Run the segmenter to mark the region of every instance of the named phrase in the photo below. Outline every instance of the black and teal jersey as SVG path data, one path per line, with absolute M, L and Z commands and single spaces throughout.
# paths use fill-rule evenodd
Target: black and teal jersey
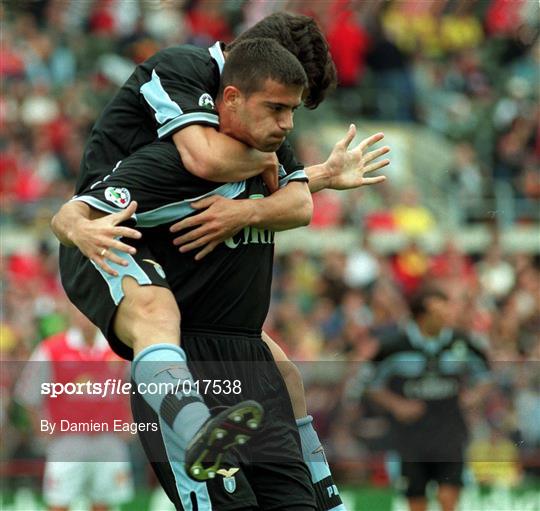
M 444 329 L 437 338 L 425 338 L 415 323 L 411 322 L 403 328 L 389 331 L 384 335 L 379 336 L 380 349 L 374 360 L 374 371 L 370 385 L 371 389 L 385 388 L 405 398 L 424 401 L 427 411 L 417 422 L 406 424 L 395 422 L 395 427 L 401 435 L 397 442 L 404 443 L 403 437 L 420 442 L 428 442 L 432 439 L 452 439 L 461 444 L 466 438 L 466 429 L 459 403 L 459 397 L 465 385 L 472 386 L 481 381 L 490 378 L 487 360 L 480 346 L 466 334 L 449 329 Z
M 220 245 L 201 261 L 194 261 L 195 252 L 183 254 L 171 243 L 176 234 L 171 234 L 168 229 L 172 223 L 195 213 L 190 203 L 207 196 L 218 195 L 231 199 L 259 199 L 269 194 L 260 176 L 236 183 L 221 184 L 203 180 L 182 169 L 181 159 L 174 145 L 165 141 L 146 146 L 124 160 L 102 179 L 94 183 L 72 200 L 82 201 L 99 210 L 109 213 L 121 211 L 133 200 L 137 201 L 138 209 L 133 220 L 143 235 L 143 240 L 150 249 L 157 263 L 163 270 L 181 311 L 183 327 L 205 326 L 230 327 L 254 330 L 260 330 L 269 306 L 274 246 L 274 233 L 268 230 L 247 227 Z M 284 167 L 292 165 L 279 152 L 278 156 L 283 163 L 280 175 L 281 187 L 292 181 L 307 182 L 304 169 L 297 169 L 288 174 Z
M 176 46 L 160 51 L 137 67 L 129 78 L 101 113 L 92 130 L 84 151 L 76 189 L 77 194 L 99 177 L 102 169 L 115 164 L 141 147 L 158 139 L 164 139 L 183 127 L 193 124 L 200 124 L 218 127 L 219 119 L 214 107 L 214 99 L 217 95 L 224 59 L 220 43 L 208 48 L 200 48 L 188 45 Z

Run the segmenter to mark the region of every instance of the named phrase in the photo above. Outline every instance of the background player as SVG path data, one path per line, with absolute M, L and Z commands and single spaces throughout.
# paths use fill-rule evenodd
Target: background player
M 132 422 L 126 395 L 110 394 L 105 397 L 94 395 L 43 394 L 41 383 L 77 384 L 89 381 L 95 384 L 104 383 L 108 380 L 121 381 L 126 377 L 127 365 L 112 352 L 106 340 L 92 323 L 74 307 L 69 306 L 70 329 L 46 339 L 36 348 L 20 377 L 16 391 L 17 399 L 30 411 L 34 432 L 46 440 L 46 459 L 43 486 L 43 495 L 50 511 L 66 511 L 82 497 L 86 497 L 91 503 L 91 511 L 104 511 L 131 500 L 133 496 L 133 484 L 127 444 L 121 433 L 114 433 L 114 421 Z M 63 421 L 75 426 L 88 424 L 92 421 L 107 424 L 108 432 L 80 433 L 69 429 L 61 431 Z M 43 419 L 55 425 L 55 433 L 48 426 L 46 434 L 42 426 Z
M 207 404 L 235 406 L 239 399 L 254 399 L 264 404 L 268 418 L 250 451 L 248 469 L 236 475 L 239 489 L 231 497 L 221 485 L 190 484 L 189 491 L 201 506 L 246 508 L 257 505 L 265 509 L 309 509 L 314 501 L 309 474 L 299 450 L 299 438 L 288 394 L 269 350 L 260 337 L 262 324 L 268 311 L 273 257 L 273 231 L 291 224 L 309 222 L 310 208 L 294 208 L 287 217 L 276 218 L 268 228 L 256 225 L 224 243 L 202 263 L 178 252 L 170 240 L 169 226 L 176 218 L 192 213 L 188 203 L 194 198 L 216 194 L 242 199 L 248 213 L 250 203 L 263 202 L 270 213 L 283 194 L 283 189 L 265 198 L 269 193 L 260 177 L 222 186 L 176 170 L 182 168 L 176 147 L 168 143 L 155 143 L 141 149 L 121 163 L 109 178 L 90 187 L 75 199 L 105 212 L 115 211 L 121 207 L 109 190 L 123 190 L 141 204 L 136 217 L 137 225 L 146 228 L 143 238 L 154 259 L 153 264 L 161 267 L 183 313 L 182 342 L 190 368 L 200 381 L 238 381 L 241 392 L 204 395 Z M 218 104 L 222 130 L 243 139 L 248 138 L 257 149 L 276 150 L 286 134 L 280 125 L 284 116 L 290 120 L 294 109 L 300 105 L 303 91 L 307 83 L 303 69 L 295 57 L 276 42 L 268 39 L 251 39 L 237 46 L 228 57 Z M 153 464 L 161 482 L 171 499 L 179 509 L 188 505 L 186 483 L 179 474 L 182 459 L 167 427 L 162 426 L 162 439 L 140 433 L 148 455 L 154 461 L 156 454 L 167 453 L 167 463 Z M 133 402 L 134 414 L 140 422 L 147 422 L 155 417 L 158 411 L 149 407 L 146 399 L 140 397 Z M 281 178 L 298 195 L 308 192 L 304 172 L 299 170 Z M 186 452 L 186 468 L 197 478 L 206 468 L 198 458 L 201 453 Z M 144 355 L 157 347 L 151 347 L 135 354 L 132 373 L 137 382 L 140 371 L 146 371 Z M 335 508 L 341 504 L 337 496 L 326 501 Z M 259 79 L 254 83 L 250 73 L 256 65 Z M 280 105 L 280 115 L 276 116 L 268 106 Z M 176 418 L 165 415 L 162 419 L 170 426 Z M 230 445 L 231 439 L 231 432 L 222 442 Z M 92 266 L 77 250 L 79 259 L 85 259 L 87 267 Z M 90 294 L 92 289 L 81 289 L 79 293 Z
M 375 402 L 389 412 L 393 418 L 393 438 L 402 462 L 402 475 L 405 485 L 405 491 L 411 511 L 423 511 L 427 510 L 426 486 L 429 481 L 436 481 L 438 485 L 438 498 L 443 511 L 454 511 L 457 505 L 462 479 L 464 452 L 467 436 L 466 426 L 460 405 L 460 398 L 463 394 L 465 385 L 477 387 L 467 391 L 478 405 L 489 386 L 489 374 L 486 359 L 480 347 L 468 336 L 450 327 L 455 321 L 456 306 L 441 289 L 426 286 L 411 298 L 410 305 L 413 320 L 403 329 L 394 331 L 379 337 L 380 349 L 375 358 L 376 366 L 369 396 Z

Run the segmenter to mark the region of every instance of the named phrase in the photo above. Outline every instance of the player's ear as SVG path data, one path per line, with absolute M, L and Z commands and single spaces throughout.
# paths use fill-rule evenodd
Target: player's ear
M 239 104 L 241 100 L 242 95 L 239 89 L 232 85 L 229 85 L 224 88 L 222 95 L 223 103 L 225 106 L 234 110 Z

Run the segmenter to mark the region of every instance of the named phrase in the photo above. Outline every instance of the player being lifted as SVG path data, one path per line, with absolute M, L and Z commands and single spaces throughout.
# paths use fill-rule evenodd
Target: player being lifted
M 411 511 L 427 511 L 426 485 L 430 480 L 438 483 L 438 500 L 443 511 L 453 511 L 457 508 L 462 480 L 464 453 L 467 437 L 467 428 L 459 400 L 465 397 L 471 403 L 480 403 L 490 388 L 488 362 L 483 349 L 469 335 L 452 328 L 461 307 L 437 285 L 426 285 L 410 298 L 411 320 L 403 327 L 390 330 L 378 336 L 380 348 L 374 359 L 376 363 L 369 394 L 370 398 L 390 413 L 392 434 L 401 458 L 401 470 L 405 485 L 404 489 Z
M 225 57 L 221 45 L 214 45 L 209 51 L 185 46 L 164 50 L 139 67 L 108 106 L 96 124 L 86 149 L 77 191 L 105 176 L 114 164 L 138 148 L 153 141 L 157 135 L 162 138 L 172 136 L 187 169 L 197 175 L 220 182 L 235 181 L 264 172 L 271 187 L 271 175 L 277 167 L 275 154 L 260 152 L 216 130 L 219 120 L 212 107 L 219 85 L 219 76 Z M 127 280 L 117 287 L 119 302 L 118 312 L 88 312 L 97 324 L 106 324 L 109 338 L 119 337 L 124 342 L 116 346 L 123 356 L 129 356 L 131 346 L 138 353 L 150 343 L 180 344 L 180 317 L 177 304 L 168 290 L 150 284 L 139 274 L 135 281 Z M 64 243 L 77 245 L 98 267 L 111 274 L 116 274 L 123 264 L 115 250 L 133 252 L 132 248 L 113 238 L 120 236 L 134 237 L 139 235 L 126 227 L 116 225 L 122 215 L 87 221 L 88 209 L 82 203 L 71 203 L 62 210 L 52 223 L 56 233 Z M 264 20 L 253 28 L 251 36 L 272 33 L 286 46 L 293 46 L 308 73 L 310 87 L 306 102 L 311 107 L 316 106 L 334 80 L 333 66 L 324 39 L 310 18 L 280 13 Z M 383 166 L 388 162 L 369 163 L 386 152 L 387 147 L 365 154 L 363 149 L 383 137 L 379 135 L 367 140 L 353 152 L 346 150 L 355 134 L 352 127 L 345 139 L 337 145 L 326 163 L 307 169 L 312 191 L 325 187 L 348 188 L 379 181 L 384 178 L 365 178 L 365 173 Z M 318 455 L 324 461 L 324 454 L 310 454 L 320 445 L 306 410 L 299 372 L 272 340 L 267 340 L 275 358 L 286 363 L 281 364 L 297 417 L 303 446 L 315 446 L 306 448 L 306 461 L 311 461 Z M 221 222 L 218 229 L 202 237 L 206 252 L 244 226 L 248 218 L 238 206 L 223 199 L 209 198 L 198 206 L 210 206 L 198 220 L 187 219 L 183 222 L 200 222 L 214 215 Z M 192 402 L 180 409 L 178 422 L 185 425 L 179 434 L 184 446 L 209 416 L 198 402 Z M 250 220 L 253 224 L 271 216 L 277 218 L 304 205 L 306 199 L 284 187 L 285 195 L 272 212 L 257 205 Z M 311 464 L 313 482 L 319 487 L 326 487 L 332 480 L 325 462 Z M 76 276 L 62 269 L 65 288 L 77 287 Z M 303 168 L 291 156 L 288 171 L 293 172 Z M 200 228 L 194 230 L 194 236 L 202 232 Z M 133 212 L 132 208 L 126 211 L 128 217 Z M 281 151 L 289 151 L 285 143 Z M 284 228 L 296 226 L 291 222 Z M 184 358 L 180 350 L 177 357 Z
M 261 340 L 261 330 L 269 305 L 273 255 L 273 230 L 306 224 L 311 216 L 312 205 L 303 169 L 285 171 L 281 179 L 282 188 L 271 195 L 259 175 L 239 182 L 219 185 L 182 171 L 181 160 L 174 146 L 167 142 L 157 142 L 143 148 L 121 162 L 108 178 L 95 183 L 74 199 L 106 213 L 117 211 L 126 206 L 111 190 L 137 201 L 139 206 L 135 221 L 143 233 L 143 245 L 137 243 L 137 259 L 153 259 L 153 269 L 145 272 L 155 285 L 164 285 L 164 274 L 182 312 L 182 345 L 192 373 L 197 380 L 223 381 L 224 377 L 241 382 L 239 394 L 204 394 L 207 405 L 235 405 L 238 399 L 253 399 L 263 404 L 268 417 L 248 451 L 242 449 L 232 468 L 236 480 L 233 500 L 223 481 L 192 485 L 176 463 L 179 450 L 169 428 L 162 426 L 163 439 L 141 432 L 141 438 L 151 460 L 165 452 L 167 461 L 155 467 L 160 481 L 179 509 L 189 507 L 188 492 L 197 501 L 198 509 L 253 509 L 314 509 L 314 502 L 309 473 L 302 459 L 291 404 L 268 347 Z M 222 131 L 250 143 L 259 150 L 277 150 L 278 158 L 285 168 L 291 168 L 291 156 L 281 144 L 292 123 L 293 110 L 300 104 L 306 80 L 302 67 L 292 54 L 274 41 L 267 39 L 250 39 L 231 50 L 225 66 L 217 103 Z M 249 215 L 259 203 L 268 216 L 220 245 L 202 261 L 196 261 L 187 254 L 179 253 L 171 242 L 173 235 L 168 231 L 171 223 L 192 213 L 190 203 L 194 198 L 226 197 Z M 157 413 L 142 396 L 136 396 L 133 403 L 134 414 L 141 422 L 154 421 Z M 275 217 L 276 205 L 292 194 L 297 203 L 284 215 Z M 140 354 L 135 355 L 133 374 L 159 372 L 159 366 L 148 369 Z M 333 508 L 343 507 L 337 495 L 326 492 L 326 506 Z M 204 469 L 192 460 L 199 454 L 192 449 L 186 454 L 187 468 Z M 88 301 L 97 291 L 94 283 L 80 290 Z M 76 252 L 77 267 L 92 266 L 80 252 Z M 163 422 L 174 425 L 175 416 L 163 415 Z M 155 345 L 142 351 L 143 356 L 163 347 Z M 114 265 L 121 275 L 116 280 L 123 278 L 124 268 Z M 258 74 L 255 81 L 251 73 L 255 66 Z M 183 396 L 164 398 L 181 401 Z M 112 300 L 101 291 L 102 299 Z M 161 276 L 155 270 L 157 264 L 160 268 Z

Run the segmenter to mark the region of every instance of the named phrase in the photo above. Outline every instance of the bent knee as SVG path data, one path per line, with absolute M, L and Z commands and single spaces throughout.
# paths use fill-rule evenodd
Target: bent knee
M 114 325 L 114 330 L 119 339 L 132 347 L 149 342 L 179 342 L 180 330 L 180 312 L 173 295 L 169 289 L 157 286 L 142 286 L 131 282 L 124 286 L 124 297 L 117 309 Z
M 124 294 L 124 299 L 120 306 L 129 310 L 129 315 L 142 320 L 147 321 L 154 319 L 162 318 L 178 322 L 180 317 L 178 306 L 171 291 L 167 288 L 153 285 L 145 285 L 141 286 L 136 283 L 131 282 L 131 279 L 124 279 L 130 281 L 123 284 Z

